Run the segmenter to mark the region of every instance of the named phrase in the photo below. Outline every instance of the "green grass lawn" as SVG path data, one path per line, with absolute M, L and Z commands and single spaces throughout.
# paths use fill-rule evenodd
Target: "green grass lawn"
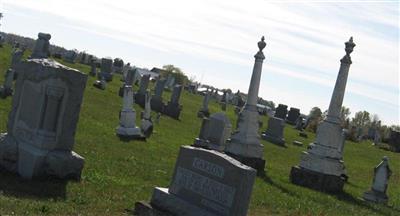
M 80 182 L 27 181 L 7 172 L 0 172 L 0 215 L 126 215 L 125 209 L 132 208 L 136 201 L 149 200 L 155 186 L 168 187 L 180 145 L 191 145 L 199 132 L 201 121 L 196 116 L 202 102 L 202 97 L 183 92 L 181 99 L 183 110 L 181 114 L 181 122 L 162 115 L 159 124 L 156 124 L 154 134 L 146 141 L 123 142 L 114 134 L 118 123 L 118 114 L 122 106 L 122 100 L 118 95 L 118 90 L 121 85 L 120 76 L 115 76 L 113 82 L 109 83 L 105 92 L 93 87 L 94 77 L 89 77 L 85 92 L 77 131 L 74 151 L 85 158 L 85 165 Z M 349 178 L 342 195 L 329 195 L 294 185 L 289 182 L 289 173 L 292 166 L 299 163 L 300 153 L 307 148 L 291 145 L 293 140 L 299 140 L 306 144 L 313 142 L 314 134 L 308 133 L 310 138 L 306 139 L 297 136 L 298 132 L 288 125 L 285 129 L 285 138 L 289 148 L 283 148 L 264 141 L 266 166 L 266 177 L 257 177 L 253 190 L 249 215 L 391 215 L 400 215 L 400 154 L 382 150 L 372 146 L 370 142 L 353 143 L 346 141 L 344 158 Z M 370 186 L 373 178 L 373 168 L 385 155 L 389 156 L 393 174 L 389 183 L 388 194 L 390 198 L 388 206 L 365 203 L 359 199 Z M 5 99 L 0 99 L 0 132 L 6 132 L 6 125 L 12 97 Z M 9 65 L 11 48 L 7 46 L 0 48 L 0 84 L 4 79 L 4 74 Z M 232 121 L 232 125 L 237 125 L 233 107 L 229 106 L 226 113 Z M 64 64 L 88 73 L 90 68 L 82 64 Z M 210 102 L 210 112 L 217 112 L 221 109 L 216 102 Z M 164 92 L 164 99 L 168 100 L 171 92 Z M 263 116 L 264 131 L 268 120 Z M 135 106 L 137 113 L 141 111 L 141 107 Z

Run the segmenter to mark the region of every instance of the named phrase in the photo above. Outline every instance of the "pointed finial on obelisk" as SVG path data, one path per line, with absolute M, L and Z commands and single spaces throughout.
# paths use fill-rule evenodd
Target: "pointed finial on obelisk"
M 350 37 L 349 41 L 347 42 L 345 42 L 345 50 L 347 55 L 349 55 L 353 50 L 353 49 L 356 45 L 353 41 L 353 37 Z
M 262 52 L 262 50 L 266 47 L 266 43 L 264 42 L 265 38 L 266 37 L 262 36 L 261 41 L 258 42 L 258 47 L 260 52 Z

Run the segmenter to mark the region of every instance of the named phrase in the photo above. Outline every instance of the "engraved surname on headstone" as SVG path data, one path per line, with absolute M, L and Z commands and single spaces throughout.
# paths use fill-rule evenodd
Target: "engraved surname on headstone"
M 196 157 L 193 159 L 193 163 L 192 166 L 197 169 L 220 178 L 223 178 L 224 176 L 224 168 L 218 165 L 214 164 Z
M 216 202 L 222 205 L 227 207 L 231 207 L 232 205 L 235 193 L 235 188 L 229 186 L 218 182 L 214 180 L 191 171 L 188 169 L 182 167 L 178 167 L 176 175 L 174 181 L 177 186 L 182 188 L 193 192 L 198 194 L 202 196 L 202 198 L 211 200 Z

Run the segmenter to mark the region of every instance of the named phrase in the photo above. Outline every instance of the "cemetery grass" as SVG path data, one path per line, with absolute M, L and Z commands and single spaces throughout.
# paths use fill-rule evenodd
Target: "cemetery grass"
M 0 169 L 0 215 L 127 215 L 126 209 L 132 209 L 136 201 L 149 200 L 155 186 L 168 187 L 180 145 L 190 145 L 198 134 L 201 122 L 196 116 L 202 102 L 202 97 L 183 92 L 181 99 L 183 106 L 180 122 L 162 115 L 159 124 L 155 124 L 155 131 L 151 138 L 146 141 L 122 141 L 115 134 L 115 128 L 118 124 L 118 113 L 123 103 L 117 92 L 121 84 L 119 76 L 114 76 L 114 80 L 107 85 L 107 89 L 103 91 L 93 87 L 94 77 L 89 77 L 86 88 L 77 131 L 74 151 L 86 158 L 81 181 L 62 182 L 50 179 L 29 181 L 23 180 L 13 174 Z M 346 142 L 344 159 L 349 178 L 344 188 L 344 193 L 337 195 L 329 195 L 291 184 L 289 180 L 289 174 L 291 167 L 299 163 L 300 153 L 306 149 L 306 145 L 313 141 L 315 135 L 308 132 L 309 138 L 305 139 L 298 136 L 298 132 L 288 124 L 285 129 L 286 149 L 262 140 L 265 147 L 266 173 L 265 177 L 257 177 L 253 190 L 249 212 L 251 216 L 275 215 L 400 215 L 400 154 L 386 151 L 376 148 L 368 141 L 358 143 Z M 359 199 L 371 185 L 374 167 L 384 155 L 389 156 L 391 168 L 393 172 L 389 183 L 388 194 L 390 198 L 388 206 L 366 203 Z M 8 114 L 11 108 L 11 98 L 0 99 L 0 131 L 5 133 Z M 4 73 L 9 66 L 11 47 L 0 48 L 0 83 L 3 83 Z M 233 125 L 237 125 L 233 107 L 228 105 L 227 113 Z M 88 74 L 90 68 L 84 65 L 64 63 Z M 219 105 L 215 102 L 210 102 L 210 112 L 220 112 Z M 301 147 L 292 145 L 293 140 L 302 141 L 305 145 Z M 170 91 L 163 94 L 165 102 L 170 97 Z M 259 130 L 265 130 L 267 119 L 263 117 L 264 126 Z M 142 109 L 135 105 L 138 114 Z

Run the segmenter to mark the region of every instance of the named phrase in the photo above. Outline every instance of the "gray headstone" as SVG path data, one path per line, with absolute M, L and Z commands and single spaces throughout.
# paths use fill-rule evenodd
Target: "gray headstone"
M 287 105 L 279 104 L 277 108 L 276 109 L 275 114 L 274 116 L 278 118 L 284 119 L 285 121 L 287 114 Z
M 291 107 L 288 113 L 288 115 L 286 119 L 286 122 L 293 125 L 295 124 L 297 119 L 300 115 L 300 110 L 296 108 Z
M 285 143 L 285 140 L 283 136 L 284 126 L 285 128 L 285 123 L 283 119 L 274 117 L 270 117 L 268 123 L 268 127 L 264 134 L 263 133 L 262 138 L 275 144 L 282 145 L 286 144 Z
M 165 79 L 159 79 L 156 84 L 154 92 L 154 96 L 152 97 L 157 98 L 159 99 L 163 97 L 162 96 L 165 86 L 167 80 Z
M 214 150 L 220 151 L 224 151 L 226 145 L 226 141 L 230 138 L 232 126 L 228 117 L 223 113 L 214 113 L 209 118 L 205 118 L 204 117 L 199 136 L 195 141 L 194 146 L 203 147 Z
M 7 128 L 8 131 L 7 138 L 0 142 L 0 165 L 5 166 L 5 168 L 19 173 L 22 177 L 29 178 L 36 176 L 56 176 L 60 178 L 72 177 L 79 178 L 83 167 L 84 159 L 72 151 L 74 144 L 74 138 L 78 121 L 82 100 L 87 78 L 86 75 L 74 69 L 69 68 L 49 59 L 42 58 L 40 59 L 31 59 L 20 63 L 16 68 L 18 75 L 15 92 L 13 99 L 11 112 L 9 116 Z M 10 160 L 10 153 L 5 154 L 4 147 L 10 150 L 10 145 L 14 146 L 15 152 L 14 153 L 18 155 L 17 160 Z
M 173 178 L 169 188 L 160 188 L 156 187 L 153 193 L 151 204 L 161 209 L 164 209 L 176 215 L 190 215 L 194 216 L 207 215 L 214 216 L 218 215 L 227 216 L 246 216 L 256 175 L 256 171 L 226 155 L 215 151 L 186 146 L 182 146 L 176 163 Z
M 137 93 L 144 95 L 146 92 L 148 88 L 148 86 L 150 79 L 150 75 L 148 74 L 146 74 L 142 76 L 140 83 L 139 92 Z
M 132 86 L 134 85 L 134 81 L 137 81 L 135 80 L 136 76 L 136 72 L 137 73 L 136 69 L 129 69 L 127 72 L 125 80 L 125 85 L 129 85 Z
M 365 192 L 363 197 L 364 199 L 369 201 L 381 203 L 385 203 L 388 201 L 388 197 L 386 193 L 389 179 L 392 173 L 392 172 L 389 167 L 388 161 L 388 157 L 385 156 L 377 167 L 374 168 L 374 177 L 371 189 L 370 191 Z
M 179 104 L 180 97 L 182 90 L 182 86 L 180 85 L 175 85 L 175 86 L 172 93 L 171 98 L 170 100 L 171 104 Z

